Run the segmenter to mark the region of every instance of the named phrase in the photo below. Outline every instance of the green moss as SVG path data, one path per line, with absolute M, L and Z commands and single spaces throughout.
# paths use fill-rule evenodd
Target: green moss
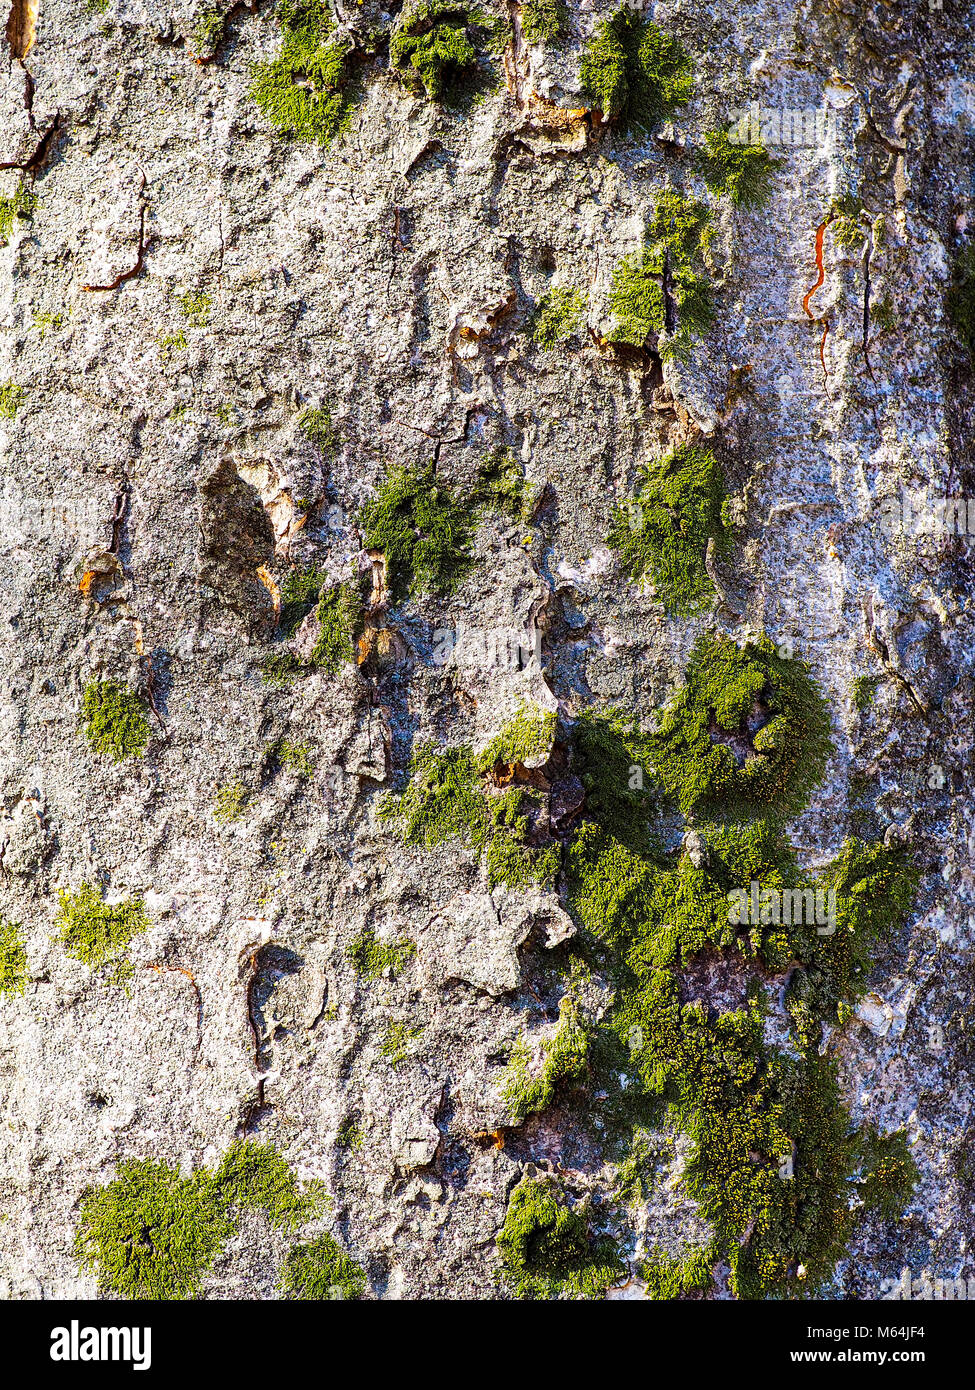
M 516 521 L 524 521 L 528 500 L 524 471 L 510 448 L 500 447 L 491 451 L 479 467 L 475 487 L 470 501 L 474 504 L 505 515 Z
M 186 1180 L 164 1162 L 132 1160 L 119 1164 L 116 1178 L 105 1187 L 89 1189 L 82 1196 L 74 1249 L 80 1268 L 97 1272 L 100 1287 L 127 1299 L 144 1300 L 187 1299 L 198 1293 L 202 1279 L 211 1268 L 233 1230 L 231 1220 L 215 1206 L 209 1174 L 199 1173 Z
M 214 817 L 218 822 L 226 824 L 240 820 L 250 807 L 252 800 L 251 792 L 243 781 L 238 778 L 229 781 L 218 787 L 215 799 Z
M 274 1227 L 289 1232 L 321 1211 L 323 1201 L 317 1188 L 301 1189 L 287 1165 L 272 1148 L 248 1140 L 233 1143 L 215 1174 L 201 1168 L 188 1179 L 162 1161 L 130 1160 L 119 1165 L 116 1178 L 102 1188 L 89 1188 L 82 1196 L 74 1248 L 80 1267 L 97 1273 L 100 1288 L 130 1299 L 185 1299 L 198 1295 L 202 1281 L 236 1229 L 236 1214 L 243 1209 L 263 1210 Z
M 737 207 L 758 207 L 766 203 L 771 193 L 773 176 L 776 165 L 762 144 L 737 144 L 730 141 L 727 130 L 712 130 L 705 135 L 704 151 L 698 157 L 697 168 L 711 192 L 717 195 L 726 194 Z
M 105 903 L 99 891 L 86 881 L 74 895 L 62 889 L 59 893 L 60 907 L 55 923 L 61 943 L 69 956 L 80 961 L 93 970 L 110 963 L 116 967 L 115 978 L 120 979 L 129 973 L 123 959 L 130 942 L 149 928 L 150 922 L 141 900 L 135 899 L 112 904 Z
M 592 1239 L 585 1214 L 567 1207 L 563 1195 L 554 1182 L 526 1177 L 521 1180 L 511 1193 L 503 1226 L 497 1240 L 504 1272 L 518 1298 L 547 1299 L 568 1296 L 594 1298 L 601 1296 L 609 1286 L 625 1276 L 616 1246 L 608 1239 Z
M 96 753 L 109 757 L 117 764 L 129 757 L 141 757 L 151 734 L 143 703 L 123 683 L 115 681 L 92 681 L 85 688 L 83 698 L 83 715 L 87 737 Z
M 692 339 L 706 332 L 715 318 L 710 289 L 702 268 L 711 236 L 710 214 L 703 204 L 667 189 L 661 194 L 647 229 L 646 243 L 641 251 L 626 257 L 614 268 L 609 304 L 616 322 L 608 340 L 643 349 L 653 335 L 659 339 L 657 350 L 661 356 L 686 357 Z
M 188 345 L 186 334 L 180 330 L 175 333 L 162 335 L 157 339 L 161 354 L 169 360 L 175 353 L 185 351 Z
M 425 93 L 429 100 L 451 102 L 464 92 L 464 80 L 477 72 L 480 55 L 497 40 L 498 23 L 488 11 L 453 0 L 423 0 L 404 9 L 394 29 L 390 42 L 390 61 L 392 67 L 412 90 Z
M 527 42 L 536 46 L 556 40 L 565 33 L 568 22 L 568 10 L 564 0 L 522 0 L 521 11 L 521 19 L 522 31 Z
M 692 64 L 680 43 L 634 10 L 624 7 L 597 26 L 583 53 L 580 75 L 583 90 L 590 104 L 601 112 L 605 119 L 617 122 L 622 129 L 649 130 L 675 113 L 690 97 L 693 87 Z
M 581 713 L 573 732 L 574 767 L 585 788 L 585 813 L 588 820 L 637 852 L 651 855 L 653 846 L 648 822 L 659 804 L 655 780 L 649 761 L 648 737 L 640 733 L 633 721 L 614 709 L 602 713 L 588 708 Z
M 529 845 L 531 789 L 514 786 L 501 793 L 490 791 L 485 777 L 499 763 L 504 767 L 506 756 L 530 758 L 547 746 L 555 717 L 525 708 L 478 757 L 467 746 L 438 752 L 430 743 L 416 749 L 411 760 L 408 785 L 401 795 L 388 797 L 379 807 L 379 821 L 394 824 L 405 841 L 429 848 L 456 838 L 484 856 L 491 887 L 502 882 L 513 889 L 552 883 L 559 873 L 562 854 L 557 843 Z
M 230 1146 L 214 1176 L 217 1200 L 222 1208 L 252 1209 L 264 1212 L 273 1227 L 291 1234 L 301 1225 L 320 1213 L 323 1203 L 319 1187 L 313 1184 L 303 1189 L 287 1164 L 272 1146 L 251 1140 L 237 1140 Z
M 195 52 L 205 55 L 211 54 L 222 36 L 227 16 L 216 5 L 205 5 L 198 11 L 192 23 L 191 34 Z
M 886 290 L 880 299 L 870 304 L 870 316 L 881 332 L 891 332 L 897 327 L 898 317 L 894 301 L 889 290 Z
M 379 980 L 390 970 L 394 978 L 403 970 L 416 953 L 415 943 L 406 937 L 393 942 L 383 940 L 376 935 L 372 928 L 367 926 L 348 947 L 347 956 L 361 975 L 368 979 Z
M 951 286 L 947 298 L 947 307 L 963 344 L 971 356 L 975 359 L 975 240 L 960 251 L 955 261 Z
M 330 408 L 326 405 L 319 407 L 307 407 L 299 414 L 297 424 L 310 441 L 316 445 L 326 456 L 333 457 L 340 447 L 340 436 L 337 428 L 333 422 Z
M 386 557 L 391 591 L 396 602 L 427 593 L 446 595 L 455 592 L 472 567 L 471 549 L 473 517 L 454 489 L 436 479 L 431 466 L 414 472 L 404 468 L 396 471 L 385 481 L 377 496 L 364 507 L 361 520 L 365 547 L 381 550 Z
M 0 197 L 0 244 L 6 245 L 13 235 L 15 219 L 30 220 L 37 206 L 37 198 L 33 191 L 26 184 L 21 184 L 13 195 Z
M 264 684 L 279 688 L 289 685 L 302 671 L 302 664 L 294 654 L 288 651 L 270 653 L 261 659 L 258 666 Z
M 334 675 L 343 663 L 355 659 L 354 637 L 361 620 L 362 604 L 356 587 L 350 583 L 344 583 L 322 590 L 316 611 L 320 629 L 309 658 L 310 664 L 328 675 Z
M 546 712 L 534 707 L 522 705 L 513 717 L 477 757 L 478 771 L 489 772 L 498 765 L 513 767 L 517 765 L 538 766 L 546 761 L 553 745 L 556 726 L 556 713 Z
M 589 1035 L 577 1004 L 569 995 L 561 1001 L 558 1028 L 552 1037 L 537 1044 L 522 1036 L 515 1045 L 502 1082 L 502 1094 L 515 1123 L 521 1123 L 532 1113 L 540 1112 L 550 1106 L 560 1088 L 583 1085 L 588 1078 Z
M 713 1268 L 719 1257 L 717 1250 L 713 1245 L 708 1245 L 677 1258 L 656 1250 L 640 1265 L 639 1274 L 646 1287 L 648 1297 L 654 1300 L 675 1300 L 690 1294 L 707 1292 L 713 1284 Z
M 315 607 L 327 579 L 327 574 L 312 567 L 292 571 L 286 575 L 282 584 L 282 606 L 279 623 L 282 632 L 289 637 L 293 636 L 300 624 Z
M 553 286 L 540 300 L 529 324 L 529 329 L 533 340 L 544 349 L 553 349 L 579 336 L 584 327 L 587 308 L 586 300 L 581 291 L 573 287 Z
M 282 766 L 291 769 L 299 778 L 310 779 L 314 776 L 315 766 L 309 745 L 281 739 L 269 745 L 267 752 Z
M 699 611 L 714 594 L 704 561 L 708 543 L 712 538 L 722 550 L 728 541 L 724 521 L 725 490 L 721 471 L 710 450 L 699 446 L 683 446 L 643 468 L 635 500 L 615 512 L 608 540 L 634 581 L 650 579 L 671 613 L 686 616 Z
M 363 1127 L 359 1118 L 353 1114 L 345 1117 L 338 1127 L 336 1138 L 336 1144 L 339 1148 L 352 1152 L 358 1152 L 362 1147 L 365 1136 Z
M 855 678 L 852 684 L 852 700 L 855 708 L 862 713 L 867 712 L 872 706 L 880 680 L 876 677 L 862 675 Z
M 20 406 L 26 398 L 27 394 L 26 389 L 13 383 L 7 383 L 0 387 L 0 419 L 15 419 Z
M 326 145 L 347 127 L 351 112 L 350 40 L 334 31 L 334 24 L 325 0 L 279 0 L 277 15 L 281 27 L 282 46 L 275 58 L 254 65 L 250 95 L 273 128 L 287 136 Z
M 18 925 L 0 919 L 0 995 L 22 995 L 28 981 L 26 953 Z
M 332 1236 L 326 1233 L 307 1243 L 296 1246 L 289 1253 L 283 1270 L 279 1287 L 284 1297 L 292 1300 L 360 1299 L 366 1288 L 365 1272 L 341 1248 Z
M 178 300 L 181 311 L 189 323 L 193 326 L 201 328 L 205 327 L 208 321 L 213 302 L 211 296 L 202 291 L 190 290 L 181 295 Z
M 781 656 L 766 636 L 740 648 L 729 639 L 714 633 L 701 635 L 692 653 L 684 685 L 662 715 L 651 743 L 652 761 L 663 784 L 685 814 L 789 817 L 803 809 L 813 787 L 822 780 L 831 746 L 829 713 L 804 663 Z
M 408 1059 L 414 1043 L 421 1037 L 424 1030 L 422 1025 L 412 1027 L 403 1022 L 392 1021 L 388 1025 L 380 1047 L 380 1054 L 394 1069 Z

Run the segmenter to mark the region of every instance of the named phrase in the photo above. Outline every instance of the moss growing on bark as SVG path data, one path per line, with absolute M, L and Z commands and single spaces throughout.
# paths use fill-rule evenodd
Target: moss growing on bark
M 18 925 L 0 918 L 0 995 L 22 995 L 28 981 L 26 953 Z
M 529 325 L 532 338 L 540 346 L 546 349 L 553 349 L 578 337 L 584 327 L 586 311 L 586 301 L 581 291 L 574 287 L 562 286 L 553 286 L 539 301 Z
M 585 1214 L 567 1207 L 563 1193 L 551 1180 L 526 1177 L 512 1190 L 503 1226 L 497 1241 L 504 1273 L 517 1297 L 529 1299 L 550 1299 L 564 1296 L 590 1298 L 600 1297 L 610 1285 L 623 1277 L 624 1269 L 615 1245 L 607 1238 L 592 1238 Z
M 67 954 L 95 970 L 109 963 L 117 967 L 116 974 L 125 973 L 123 958 L 132 939 L 146 931 L 151 924 L 140 899 L 134 899 L 111 904 L 104 902 L 101 893 L 91 883 L 83 883 L 75 894 L 62 889 L 59 893 L 60 908 L 54 925 L 59 931 L 59 939 Z
M 522 31 L 527 42 L 536 46 L 556 40 L 565 32 L 568 21 L 568 10 L 563 0 L 522 0 L 521 13 Z
M 233 1143 L 215 1173 L 202 1168 L 186 1179 L 164 1162 L 131 1159 L 119 1165 L 115 1179 L 101 1188 L 89 1188 L 82 1196 L 73 1250 L 81 1268 L 96 1272 L 101 1290 L 134 1300 L 187 1299 L 199 1294 L 203 1280 L 236 1229 L 238 1213 L 244 1209 L 261 1210 L 274 1227 L 289 1233 L 321 1211 L 323 1200 L 317 1186 L 302 1189 L 288 1166 L 272 1147 L 247 1140 Z
M 702 635 L 692 653 L 684 685 L 662 715 L 651 742 L 651 756 L 661 782 L 685 814 L 789 817 L 803 808 L 812 789 L 822 780 L 831 746 L 829 712 L 804 663 L 781 655 L 766 636 L 740 647 L 729 639 L 714 633 Z
M 326 1233 L 309 1242 L 295 1246 L 288 1254 L 279 1285 L 283 1297 L 287 1299 L 319 1301 L 329 1299 L 358 1300 L 366 1290 L 365 1274 L 359 1265 L 346 1254 L 331 1235 Z
M 347 951 L 347 956 L 362 976 L 368 979 L 379 980 L 390 970 L 394 978 L 403 970 L 416 953 L 415 943 L 407 938 L 402 938 L 393 942 L 380 939 L 370 927 L 366 927 L 350 945 Z
M 643 250 L 624 258 L 614 269 L 609 304 L 616 323 L 609 336 L 610 341 L 644 349 L 654 337 L 660 356 L 687 357 L 692 339 L 706 332 L 715 318 L 710 288 L 703 269 L 711 232 L 710 215 L 702 203 L 667 189 L 661 195 L 649 223 Z
M 480 55 L 496 40 L 498 29 L 497 21 L 488 11 L 456 0 L 423 0 L 404 9 L 394 29 L 390 42 L 390 64 L 408 86 L 425 94 L 430 100 L 450 102 L 464 91 L 464 81 L 476 73 Z
M 111 681 L 92 681 L 86 686 L 83 697 L 83 716 L 87 737 L 95 752 L 111 758 L 116 764 L 130 757 L 141 757 L 149 740 L 151 731 L 142 701 L 121 682 Z
M 591 105 L 600 111 L 605 119 L 617 122 L 623 130 L 646 131 L 673 115 L 690 97 L 693 87 L 693 72 L 690 60 L 680 43 L 633 9 L 624 7 L 597 26 L 584 51 L 580 71 L 583 90 Z
M 618 552 L 625 569 L 636 582 L 649 578 L 670 612 L 684 617 L 699 611 L 714 594 L 704 561 L 709 540 L 714 540 L 720 550 L 727 542 L 724 514 L 725 491 L 721 471 L 710 450 L 699 446 L 684 446 L 643 467 L 635 499 L 615 511 L 608 541 Z
M 750 208 L 762 206 L 769 199 L 776 164 L 762 144 L 733 144 L 726 130 L 714 130 L 705 135 L 704 150 L 698 155 L 697 168 L 711 192 L 717 195 L 727 195 L 735 206 Z
M 526 1037 L 520 1038 L 513 1049 L 502 1084 L 502 1094 L 515 1123 L 522 1123 L 528 1115 L 545 1110 L 552 1102 L 558 1090 L 583 1083 L 587 1080 L 590 1037 L 575 1000 L 568 996 L 561 1001 L 559 1023 L 555 1033 L 549 1038 L 534 1042 Z
M 417 597 L 429 593 L 445 596 L 455 591 L 472 568 L 471 549 L 474 517 L 455 489 L 437 480 L 431 466 L 414 472 L 404 468 L 396 471 L 384 483 L 377 496 L 364 507 L 361 522 L 367 548 L 381 549 L 386 558 L 392 595 L 398 603 L 410 595 Z
M 348 39 L 333 32 L 335 26 L 325 0 L 279 0 L 277 11 L 282 37 L 281 49 L 275 58 L 254 65 L 249 93 L 270 124 L 282 135 L 326 145 L 347 126 L 351 108 L 349 96 L 350 74 L 348 61 L 351 44 Z
M 36 194 L 26 185 L 22 183 L 12 195 L 0 197 L 0 244 L 5 245 L 9 242 L 13 233 L 16 219 L 31 220 L 37 205 Z

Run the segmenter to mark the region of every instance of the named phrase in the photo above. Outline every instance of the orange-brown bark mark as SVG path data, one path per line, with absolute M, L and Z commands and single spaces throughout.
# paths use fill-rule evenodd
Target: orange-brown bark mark
M 816 282 L 807 292 L 802 302 L 804 311 L 811 320 L 820 322 L 824 327 L 820 343 L 819 352 L 825 387 L 828 394 L 828 373 L 825 361 L 825 346 L 830 327 L 828 315 L 818 319 L 810 307 L 810 301 L 815 293 L 821 288 L 825 281 L 825 272 L 823 254 L 825 232 L 833 219 L 834 215 L 832 209 L 827 217 L 817 228 L 815 242 L 815 258 L 818 274 Z
M 22 60 L 27 57 L 34 45 L 40 6 L 40 0 L 13 0 L 6 27 L 6 37 L 11 54 L 15 58 Z

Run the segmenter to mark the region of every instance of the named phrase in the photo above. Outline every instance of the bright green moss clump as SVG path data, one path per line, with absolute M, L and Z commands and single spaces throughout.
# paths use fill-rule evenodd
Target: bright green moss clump
M 276 58 L 254 65 L 250 94 L 270 124 L 282 134 L 326 145 L 347 126 L 350 112 L 348 60 L 351 44 L 347 38 L 333 33 L 334 24 L 325 0 L 279 0 L 277 11 L 282 33 L 282 46 Z
M 454 489 L 436 479 L 431 466 L 415 472 L 400 468 L 387 479 L 377 496 L 364 507 L 361 522 L 365 535 L 365 547 L 382 550 L 386 558 L 393 598 L 400 602 L 409 594 L 416 597 L 426 593 L 445 595 L 454 592 L 472 567 L 471 552 L 473 517 Z
M 948 296 L 948 308 L 963 344 L 971 356 L 975 359 L 975 241 L 964 248 L 956 259 L 952 284 Z
M 327 455 L 332 456 L 337 450 L 340 443 L 339 432 L 333 422 L 330 408 L 326 405 L 317 408 L 307 407 L 298 416 L 298 425 L 308 439 Z
M 685 616 L 698 611 L 714 593 L 704 561 L 709 539 L 724 547 L 727 537 L 724 520 L 725 491 L 721 471 L 710 450 L 699 446 L 684 446 L 643 468 L 636 499 L 616 511 L 607 541 L 618 551 L 624 567 L 634 580 L 650 579 L 671 612 Z
M 484 773 L 500 765 L 508 767 L 540 765 L 546 761 L 553 746 L 556 724 L 556 713 L 522 705 L 512 718 L 478 756 L 478 769 Z
M 612 342 L 643 348 L 653 336 L 658 339 L 657 350 L 661 356 L 686 357 L 692 339 L 708 331 L 714 316 L 710 287 L 702 271 L 711 233 L 709 212 L 703 204 L 667 189 L 661 195 L 647 229 L 646 243 L 641 251 L 624 258 L 614 269 L 609 305 L 617 324 L 609 336 Z
M 575 1002 L 568 996 L 561 1002 L 559 1025 L 552 1037 L 534 1046 L 526 1037 L 519 1039 L 510 1057 L 502 1087 L 502 1094 L 516 1123 L 520 1123 L 530 1114 L 544 1110 L 551 1104 L 558 1088 L 583 1083 L 588 1079 L 589 1034 Z
M 594 1239 L 590 1236 L 586 1215 L 568 1207 L 554 1182 L 525 1177 L 512 1191 L 502 1229 L 497 1240 L 504 1272 L 518 1298 L 547 1299 L 565 1296 L 596 1298 L 625 1274 L 615 1245 L 608 1238 Z
M 522 756 L 530 759 L 543 749 L 553 724 L 552 716 L 525 709 L 508 725 L 479 757 L 466 747 L 437 751 L 433 745 L 422 745 L 413 754 L 408 785 L 400 796 L 386 798 L 379 811 L 379 820 L 394 823 L 406 842 L 430 848 L 455 838 L 484 856 L 489 883 L 524 888 L 554 881 L 562 859 L 558 843 L 530 844 L 530 812 L 534 803 L 532 788 L 515 785 L 503 791 L 492 790 L 488 778 L 493 768 L 513 768 Z
M 200 1169 L 187 1179 L 165 1163 L 132 1159 L 119 1165 L 116 1178 L 104 1187 L 88 1189 L 82 1196 L 74 1250 L 81 1267 L 96 1272 L 100 1287 L 124 1298 L 158 1300 L 191 1298 L 199 1293 L 202 1282 L 236 1228 L 236 1213 L 246 1208 L 264 1211 L 273 1226 L 290 1233 L 320 1212 L 323 1202 L 316 1187 L 302 1190 L 288 1166 L 273 1148 L 247 1140 L 233 1143 L 215 1173 Z
M 334 675 L 342 663 L 355 660 L 354 635 L 361 618 L 362 607 L 358 592 L 352 583 L 344 583 L 322 590 L 316 611 L 320 627 L 310 658 L 310 663 L 328 675 Z
M 31 189 L 22 183 L 13 195 L 0 197 L 0 244 L 7 245 L 13 233 L 15 219 L 30 220 L 36 208 L 37 202 L 36 196 Z
M 83 699 L 83 715 L 88 739 L 96 753 L 110 757 L 115 764 L 129 757 L 141 757 L 151 734 L 143 703 L 122 682 L 113 681 L 92 681 L 85 688 Z
M 0 918 L 0 994 L 19 995 L 23 993 L 28 979 L 26 953 L 18 926 Z
M 775 164 L 762 144 L 736 144 L 731 141 L 726 130 L 717 130 L 706 133 L 704 148 L 698 159 L 698 169 L 711 192 L 717 195 L 726 194 L 737 207 L 758 207 L 765 203 L 770 195 Z
M 132 1160 L 119 1164 L 116 1178 L 105 1187 L 89 1189 L 82 1197 L 74 1250 L 80 1267 L 97 1273 L 100 1287 L 130 1300 L 183 1300 L 194 1296 L 233 1230 L 229 1217 L 214 1203 L 211 1180 L 205 1172 L 186 1179 L 163 1162 Z
M 390 59 L 392 67 L 410 87 L 423 92 L 432 101 L 448 100 L 457 96 L 464 80 L 476 73 L 480 52 L 490 44 L 498 30 L 496 20 L 486 10 L 464 4 L 459 0 L 423 0 L 418 4 L 406 7 L 399 18 L 390 41 Z
M 557 39 L 564 33 L 567 22 L 567 10 L 563 0 L 522 0 L 521 13 L 522 31 L 527 42 L 533 46 Z
M 299 1300 L 360 1299 L 366 1288 L 365 1272 L 339 1246 L 332 1236 L 326 1233 L 306 1244 L 300 1244 L 290 1251 L 283 1270 L 279 1286 L 285 1298 Z
M 740 648 L 729 639 L 714 633 L 702 635 L 692 653 L 684 685 L 662 715 L 651 745 L 653 764 L 663 784 L 685 814 L 788 817 L 802 809 L 811 790 L 822 780 L 831 745 L 829 713 L 803 662 L 781 656 L 767 636 Z
M 546 349 L 552 349 L 578 337 L 584 325 L 587 303 L 581 291 L 573 287 L 553 286 L 540 300 L 531 322 L 532 339 L 540 346 Z
M 622 129 L 648 130 L 669 117 L 690 98 L 693 87 L 693 72 L 690 60 L 680 43 L 634 10 L 625 7 L 597 26 L 584 52 L 580 72 L 583 89 L 592 106 L 600 111 L 605 119 L 618 122 Z
M 396 977 L 416 953 L 415 943 L 407 938 L 389 942 L 377 937 L 371 927 L 366 927 L 355 939 L 348 948 L 347 955 L 358 971 L 367 979 L 379 980 L 388 970 Z
M 84 883 L 74 895 L 64 890 L 59 892 L 60 906 L 55 925 L 60 931 L 59 939 L 68 955 L 84 963 L 94 970 L 108 963 L 119 964 L 133 938 L 145 932 L 151 924 L 140 899 L 134 899 L 112 904 L 105 903 L 99 891 L 90 883 Z
M 249 789 L 241 778 L 230 780 L 218 787 L 215 800 L 214 815 L 216 820 L 223 824 L 229 824 L 241 819 L 251 805 L 252 797 Z

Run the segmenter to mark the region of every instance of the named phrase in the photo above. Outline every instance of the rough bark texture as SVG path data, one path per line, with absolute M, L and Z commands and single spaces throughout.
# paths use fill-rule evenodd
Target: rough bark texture
M 854 1121 L 906 1132 L 920 1179 L 902 1214 L 859 1227 L 825 1294 L 874 1299 L 903 1270 L 965 1276 L 975 1200 L 971 983 L 973 924 L 971 537 L 883 528 L 880 505 L 905 490 L 974 497 L 972 364 L 944 307 L 953 262 L 972 231 L 975 103 L 971 8 L 867 3 L 656 4 L 652 18 L 691 55 L 694 92 L 669 122 L 630 136 L 602 121 L 579 86 L 583 46 L 615 6 L 573 3 L 562 39 L 528 45 L 517 4 L 497 11 L 508 50 L 491 58 L 501 83 L 459 112 L 406 88 L 364 32 L 391 22 L 375 5 L 336 4 L 335 21 L 360 49 L 349 127 L 325 146 L 274 131 L 250 95 L 252 66 L 279 51 L 280 18 L 265 0 L 233 7 L 205 46 L 191 4 L 15 0 L 0 96 L 1 193 L 37 195 L 31 215 L 14 215 L 2 260 L 3 380 L 20 389 L 0 425 L 4 518 L 0 563 L 0 918 L 20 925 L 27 956 L 25 991 L 0 993 L 0 1292 L 13 1299 L 88 1296 L 111 1287 L 77 1263 L 72 1244 L 85 1189 L 106 1185 L 126 1158 L 159 1158 L 189 1175 L 245 1136 L 275 1145 L 301 1179 L 321 1178 L 332 1201 L 320 1221 L 365 1269 L 370 1297 L 506 1297 L 496 1243 L 512 1188 L 525 1171 L 557 1174 L 565 1198 L 623 1251 L 625 1297 L 639 1291 L 639 1256 L 683 1249 L 705 1226 L 678 1182 L 688 1142 L 661 1120 L 661 1157 L 642 1201 L 613 1202 L 614 1161 L 568 1095 L 515 1124 L 501 1083 L 516 1040 L 550 1035 L 559 1010 L 545 963 L 579 925 L 564 888 L 490 890 L 479 855 L 458 841 L 408 846 L 375 813 L 422 745 L 484 747 L 526 702 L 570 724 L 584 708 L 624 707 L 650 728 L 705 628 L 793 643 L 830 703 L 834 747 L 826 777 L 789 831 L 803 865 L 826 864 L 854 828 L 906 842 L 921 879 L 905 924 L 881 942 L 856 1015 L 823 1035 Z M 646 460 L 697 442 L 719 457 L 735 523 L 732 550 L 708 559 L 716 595 L 702 615 L 675 619 L 655 592 L 625 575 L 606 537 Z M 504 446 L 526 475 L 525 516 L 477 514 L 471 568 L 453 595 L 388 601 L 381 554 L 365 554 L 361 507 L 403 465 L 464 491 L 491 450 Z M 668 184 L 693 191 L 712 208 L 715 321 L 683 360 L 611 342 L 613 267 L 640 247 L 648 217 Z M 692 146 L 755 100 L 765 109 L 839 109 L 842 138 L 768 150 L 781 161 L 764 208 L 737 207 L 694 180 Z M 376 578 L 354 659 L 268 684 L 259 664 L 284 646 L 276 625 L 287 574 L 313 564 L 333 582 Z M 151 926 L 130 944 L 131 976 L 119 984 L 67 955 L 57 936 L 58 889 L 143 901 Z M 201 1285 L 207 1297 L 274 1298 L 288 1240 L 257 1216 L 243 1223 Z M 143 756 L 112 763 L 84 736 L 82 693 L 97 680 L 123 682 L 140 698 L 152 732 Z M 685 973 L 686 996 L 723 1010 L 743 1005 L 750 972 L 725 957 Z M 553 282 L 580 291 L 585 322 L 551 349 L 531 337 L 531 314 Z M 443 632 L 516 633 L 540 659 L 443 658 Z M 417 952 L 371 980 L 348 954 L 365 930 Z M 840 245 L 822 223 L 853 198 L 866 229 L 853 250 Z M 566 772 L 547 823 L 570 826 L 583 792 Z M 593 1020 L 611 1008 L 613 984 L 596 970 L 584 1001 Z M 218 792 L 239 780 L 246 790 L 236 820 L 214 816 Z M 894 312 L 864 348 L 864 298 Z M 313 775 L 267 751 L 282 740 L 305 747 Z M 309 428 L 307 412 L 328 408 L 336 446 Z M 875 678 L 869 710 L 852 701 L 858 676 Z M 362 1143 L 337 1141 L 351 1116 Z

